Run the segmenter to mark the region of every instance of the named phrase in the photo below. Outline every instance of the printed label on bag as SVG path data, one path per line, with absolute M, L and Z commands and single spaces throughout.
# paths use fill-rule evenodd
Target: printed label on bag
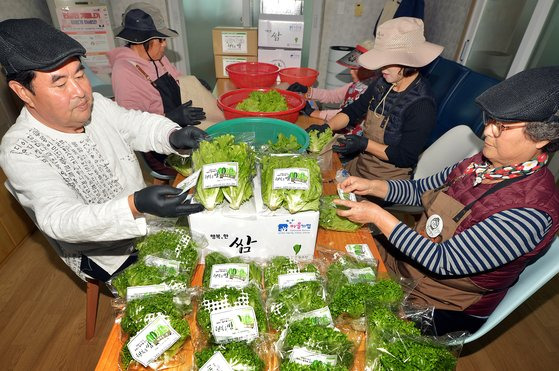
M 212 332 L 216 343 L 226 343 L 232 341 L 240 341 L 238 340 L 249 341 L 255 339 L 258 335 L 258 324 L 256 320 L 254 309 L 250 306 L 239 306 L 237 307 L 227 308 L 214 311 L 210 313 L 210 319 Z
M 310 186 L 310 175 L 309 169 L 305 168 L 279 168 L 273 170 L 273 184 L 272 182 L 273 189 L 280 189 L 303 190 L 308 190 Z
M 180 182 L 176 187 L 177 188 L 183 189 L 183 190 L 179 195 L 184 193 L 186 192 L 196 185 L 197 182 L 201 171 L 199 169 L 189 176 Z
M 175 342 L 179 340 L 180 336 L 173 328 L 165 318 L 163 315 L 159 315 L 132 338 L 128 344 L 128 348 L 133 358 L 145 367 L 146 367 L 172 346 Z
M 305 272 L 303 273 L 295 273 L 283 274 L 278 276 L 278 284 L 281 289 L 287 288 L 301 282 L 312 281 L 316 281 L 317 279 L 316 273 L 312 272 Z
M 367 244 L 349 244 L 345 246 L 346 251 L 352 256 L 359 260 L 366 261 L 373 261 L 375 260 Z
M 210 288 L 219 288 L 227 286 L 228 287 L 242 288 L 247 286 L 249 282 L 249 264 L 229 263 L 231 264 L 213 264 L 211 270 L 210 285 L 209 283 Z
M 200 368 L 200 371 L 235 371 L 229 364 L 224 357 L 222 353 L 218 351 L 218 352 L 214 353 L 210 359 Z
M 164 267 L 173 269 L 177 272 L 178 272 L 180 267 L 180 263 L 179 261 L 162 258 L 150 255 L 147 255 L 144 260 L 145 265 L 149 266 L 160 267 Z
M 366 268 L 356 269 L 347 269 L 343 270 L 343 274 L 347 277 L 350 283 L 374 282 L 375 278 L 375 274 L 371 266 Z
M 247 53 L 248 50 L 247 43 L 248 36 L 246 32 L 222 32 L 221 37 L 223 53 Z
M 345 200 L 356 201 L 356 196 L 355 194 L 350 192 L 350 193 L 343 192 L 341 188 L 337 188 L 338 195 L 340 199 Z
M 171 287 L 164 283 L 160 284 L 139 286 L 131 286 L 127 287 L 126 292 L 126 300 L 129 301 L 141 298 L 145 296 L 163 292 L 170 291 Z
M 326 327 L 333 326 L 333 321 L 329 307 L 322 307 L 324 308 L 317 309 L 309 312 L 293 314 L 292 319 L 291 317 L 291 322 L 297 321 L 308 318 L 313 319 L 314 324 Z
M 309 349 L 305 347 L 301 347 L 295 346 L 292 350 L 289 357 L 290 361 L 303 365 L 311 365 L 314 361 L 318 361 L 328 365 L 336 366 L 337 360 L 336 355 L 329 355 L 318 353 Z
M 222 162 L 220 163 L 215 163 L 211 164 L 203 165 L 202 170 L 203 181 L 202 183 L 204 189 L 208 188 L 212 188 L 233 186 L 237 186 L 238 182 L 238 162 Z

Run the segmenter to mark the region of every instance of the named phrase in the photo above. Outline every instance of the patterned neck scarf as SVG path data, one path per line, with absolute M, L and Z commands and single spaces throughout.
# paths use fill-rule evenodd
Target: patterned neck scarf
M 495 168 L 490 168 L 491 164 L 489 162 L 485 161 L 480 164 L 471 163 L 466 170 L 464 174 L 470 174 L 475 173 L 475 179 L 473 185 L 475 186 L 481 183 L 483 179 L 502 180 L 515 178 L 521 176 L 529 175 L 540 169 L 547 164 L 549 155 L 546 153 L 542 153 L 537 157 L 525 162 L 513 165 L 508 165 Z

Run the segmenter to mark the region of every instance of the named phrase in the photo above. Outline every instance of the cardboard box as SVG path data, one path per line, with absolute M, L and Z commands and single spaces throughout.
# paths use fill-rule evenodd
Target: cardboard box
M 285 49 L 263 48 L 258 48 L 258 61 L 260 62 L 271 63 L 281 68 L 292 67 L 301 67 L 301 61 L 302 51 L 293 49 Z
M 283 48 L 302 49 L 304 29 L 304 20 L 303 16 L 287 15 L 279 15 L 261 14 L 259 19 L 258 36 L 258 47 Z
M 212 31 L 214 55 L 249 55 L 256 56 L 258 44 L 257 40 L 258 34 L 256 27 L 214 27 Z
M 293 214 L 284 209 L 273 211 L 268 210 L 262 203 L 260 183 L 257 176 L 253 182 L 254 190 L 254 197 L 243 204 L 239 210 L 232 210 L 226 201 L 214 210 L 199 212 L 188 216 L 189 224 L 193 233 L 199 233 L 205 236 L 209 244 L 208 249 L 220 252 L 227 256 L 243 256 L 251 258 L 266 258 L 274 256 L 295 256 L 303 258 L 312 258 L 315 249 L 319 218 L 319 211 L 309 211 Z
M 235 63 L 244 62 L 255 62 L 259 59 L 255 56 L 242 56 L 220 55 L 214 55 L 215 68 L 216 78 L 227 78 L 229 77 L 225 69 L 227 65 Z

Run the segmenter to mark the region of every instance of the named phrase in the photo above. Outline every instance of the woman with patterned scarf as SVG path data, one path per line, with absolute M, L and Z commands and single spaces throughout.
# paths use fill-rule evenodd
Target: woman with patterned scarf
M 382 181 L 351 177 L 340 185 L 344 192 L 353 192 L 358 195 L 371 195 L 393 202 L 425 206 L 424 212 L 414 231 L 376 204 L 369 202 L 337 201 L 348 210 L 338 210 L 338 214 L 357 222 L 375 224 L 384 235 L 379 241 L 379 251 L 391 275 L 411 278 L 419 282 L 409 297 L 414 304 L 435 307 L 434 323 L 437 335 L 460 330 L 475 332 L 483 324 L 527 265 L 546 251 L 559 227 L 559 193 L 553 176 L 546 166 L 551 154 L 559 148 L 559 67 L 544 67 L 521 72 L 486 91 L 475 100 L 485 113 L 484 146 L 482 152 L 428 178 L 413 180 Z

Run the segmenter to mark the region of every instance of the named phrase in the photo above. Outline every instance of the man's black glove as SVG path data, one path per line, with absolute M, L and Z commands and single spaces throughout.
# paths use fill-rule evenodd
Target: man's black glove
M 200 129 L 196 127 L 192 126 L 187 126 L 172 132 L 169 137 L 169 142 L 172 147 L 176 150 L 185 149 L 197 148 L 200 142 L 206 140 L 210 140 L 211 138 L 207 133 Z
M 307 101 L 304 107 L 300 112 L 301 112 L 307 116 L 311 116 L 312 112 L 314 112 L 314 110 L 308 101 Z
M 333 145 L 332 148 L 333 151 L 344 155 L 347 155 L 355 153 L 361 153 L 365 151 L 368 145 L 368 138 L 364 136 L 352 135 L 347 135 L 343 138 L 339 138 L 338 141 L 339 145 Z
M 296 82 L 292 84 L 286 89 L 289 91 L 291 91 L 305 94 L 306 93 L 308 92 L 308 87 L 297 82 Z
M 320 133 L 322 133 L 326 131 L 329 127 L 329 125 L 325 123 L 325 124 L 320 125 L 316 124 L 310 125 L 306 130 L 307 133 L 311 132 L 312 130 L 316 130 Z
M 134 203 L 137 210 L 142 213 L 146 213 L 162 217 L 174 217 L 195 213 L 204 210 L 202 204 L 196 204 L 182 203 L 188 195 L 186 192 L 179 196 L 182 190 L 168 185 L 158 185 L 147 187 L 134 193 Z
M 205 113 L 202 108 L 196 107 L 192 107 L 192 102 L 191 100 L 179 106 L 170 112 L 166 114 L 167 117 L 178 124 L 182 127 L 193 125 L 197 125 L 201 123 L 206 117 Z

